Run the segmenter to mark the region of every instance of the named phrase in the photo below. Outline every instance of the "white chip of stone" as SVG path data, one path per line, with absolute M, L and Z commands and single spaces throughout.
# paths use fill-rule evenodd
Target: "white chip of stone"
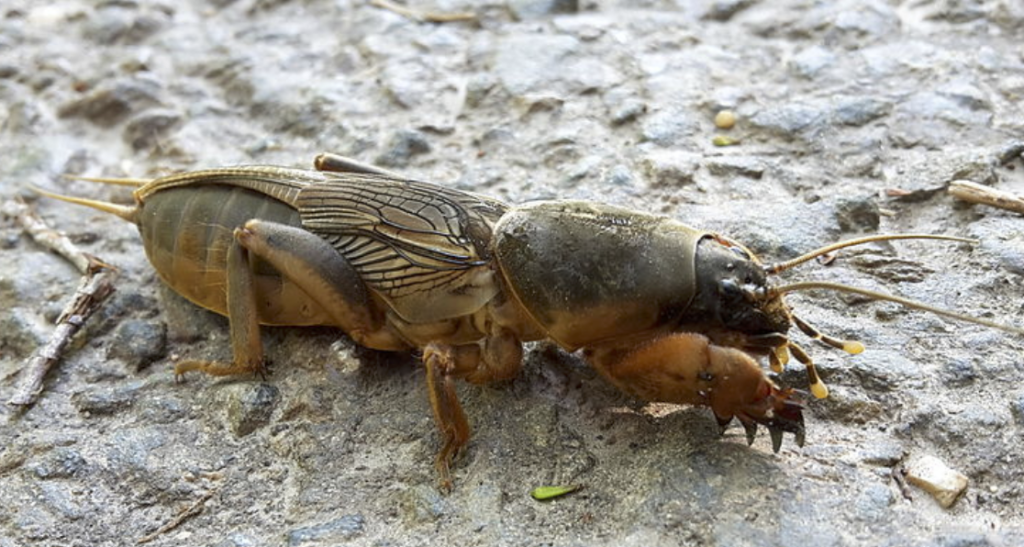
M 945 508 L 951 507 L 968 486 L 968 477 L 950 468 L 940 459 L 931 455 L 925 455 L 914 458 L 906 466 L 906 477 L 909 482 L 921 488 L 930 494 Z

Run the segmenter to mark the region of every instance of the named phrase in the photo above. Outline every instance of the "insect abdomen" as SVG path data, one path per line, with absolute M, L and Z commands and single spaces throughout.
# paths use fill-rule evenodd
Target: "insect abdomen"
M 227 277 L 226 266 L 227 251 L 234 241 L 233 230 L 252 218 L 298 227 L 301 223 L 298 211 L 285 203 L 261 193 L 244 188 L 222 185 L 192 185 L 158 190 L 146 197 L 139 218 L 139 227 L 148 257 L 163 281 L 177 292 L 196 304 L 223 315 L 227 315 L 226 288 Z M 329 323 L 326 316 L 316 303 L 262 260 L 254 259 L 257 301 L 261 324 L 312 325 Z

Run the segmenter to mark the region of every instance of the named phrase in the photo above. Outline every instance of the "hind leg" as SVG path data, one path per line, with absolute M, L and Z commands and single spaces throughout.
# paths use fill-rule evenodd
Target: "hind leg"
M 185 372 L 200 370 L 210 375 L 221 376 L 249 373 L 254 373 L 264 377 L 266 372 L 256 307 L 256 295 L 254 285 L 254 276 L 250 266 L 250 252 L 236 241 L 229 247 L 227 259 L 227 301 L 230 335 L 234 360 L 229 363 L 214 361 L 192 360 L 181 361 L 175 365 L 175 375 L 180 379 Z
M 233 362 L 185 361 L 177 364 L 175 371 L 177 376 L 196 369 L 214 375 L 230 375 L 248 372 L 264 373 L 263 352 L 260 336 L 252 258 L 257 257 L 269 263 L 284 277 L 295 284 L 328 312 L 334 325 L 342 329 L 358 343 L 374 349 L 391 350 L 409 349 L 409 345 L 384 322 L 383 314 L 375 307 L 369 292 L 356 270 L 327 242 L 314 234 L 299 228 L 267 222 L 252 220 L 234 231 L 235 239 L 228 252 L 227 269 L 228 312 L 234 357 Z

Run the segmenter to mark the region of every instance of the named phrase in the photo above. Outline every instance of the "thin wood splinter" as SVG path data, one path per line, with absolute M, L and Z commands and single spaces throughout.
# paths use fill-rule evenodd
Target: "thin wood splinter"
M 371 0 L 370 5 L 386 10 L 419 22 L 442 23 L 468 21 L 476 20 L 477 16 L 473 13 L 469 12 L 464 12 L 442 13 L 416 10 L 396 3 L 389 0 Z
M 951 181 L 948 191 L 953 197 L 965 201 L 987 205 L 1015 212 L 1024 215 L 1024 197 L 997 190 L 966 180 Z
M 182 510 L 170 521 L 151 533 L 143 537 L 136 541 L 137 545 L 145 544 L 172 530 L 180 525 L 188 519 L 201 513 L 206 502 L 216 494 L 218 490 L 214 489 L 207 492 L 190 505 Z

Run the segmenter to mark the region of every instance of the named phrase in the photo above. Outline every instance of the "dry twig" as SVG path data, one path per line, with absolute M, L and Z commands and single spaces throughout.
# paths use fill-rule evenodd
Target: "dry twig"
M 190 518 L 202 512 L 204 505 L 218 490 L 210 490 L 189 506 L 183 509 L 170 521 L 159 528 L 155 531 L 137 540 L 136 544 L 140 545 L 151 541 L 163 534 L 175 528 Z
M 951 181 L 948 192 L 958 199 L 970 202 L 983 204 L 1019 213 L 1024 215 L 1024 197 L 993 189 L 973 182 L 962 180 Z
M 477 19 L 476 14 L 469 12 L 463 12 L 443 13 L 415 10 L 388 0 L 371 0 L 371 5 L 379 8 L 384 9 L 419 22 L 443 23 L 452 22 L 471 21 Z
M 25 204 L 17 201 L 6 201 L 2 208 L 3 214 L 15 218 L 25 231 L 39 244 L 54 251 L 69 261 L 84 275 L 72 299 L 64 309 L 57 321 L 56 327 L 47 344 L 34 352 L 23 369 L 18 386 L 7 404 L 24 408 L 34 403 L 42 391 L 43 381 L 50 368 L 59 360 L 64 349 L 85 322 L 114 290 L 113 280 L 117 272 L 96 258 L 81 251 L 66 237 L 52 229 Z
M 49 227 L 41 218 L 34 214 L 29 206 L 19 201 L 7 200 L 3 205 L 2 210 L 3 214 L 16 219 L 26 233 L 42 246 L 52 250 L 72 263 L 83 275 L 87 273 L 93 260 L 89 256 L 81 251 L 65 236 Z
M 906 468 L 902 465 L 898 465 L 891 468 L 890 475 L 894 481 L 903 497 L 908 501 L 913 501 L 913 497 L 906 480 Z

